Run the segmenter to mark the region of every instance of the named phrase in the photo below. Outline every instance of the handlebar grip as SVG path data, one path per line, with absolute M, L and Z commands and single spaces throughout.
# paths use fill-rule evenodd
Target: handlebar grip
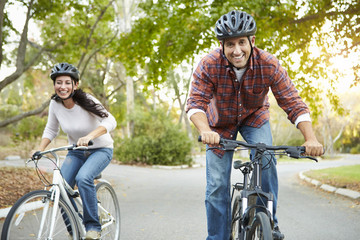
M 224 139 L 220 137 L 219 144 L 223 144 L 224 143 Z M 202 138 L 200 134 L 198 137 L 198 142 L 202 142 Z
M 301 153 L 305 153 L 306 151 L 306 147 L 304 146 L 300 146 L 299 148 L 301 152 Z

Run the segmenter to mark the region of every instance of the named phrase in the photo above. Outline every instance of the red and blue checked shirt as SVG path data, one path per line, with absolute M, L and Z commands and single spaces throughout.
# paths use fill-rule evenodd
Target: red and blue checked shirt
M 269 120 L 269 104 L 267 95 L 270 88 L 276 99 L 278 104 L 287 114 L 290 121 L 294 123 L 298 116 L 309 112 L 307 105 L 301 100 L 295 87 L 288 75 L 285 69 L 282 68 L 277 58 L 263 50 L 259 49 L 255 47 L 248 66 L 240 81 L 237 80 L 234 70 L 229 66 L 229 62 L 224 56 L 220 48 L 214 50 L 204 57 L 200 62 L 194 73 L 189 97 L 187 101 L 187 112 L 191 109 L 199 109 L 206 112 L 210 127 L 214 131 L 218 132 L 220 136 L 224 138 L 233 139 L 237 130 L 239 125 L 245 125 L 255 127 L 260 127 Z

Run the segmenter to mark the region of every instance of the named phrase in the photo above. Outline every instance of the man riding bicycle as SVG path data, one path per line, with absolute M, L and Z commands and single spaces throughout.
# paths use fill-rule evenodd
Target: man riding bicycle
M 245 12 L 233 10 L 221 17 L 215 24 L 215 33 L 220 43 L 220 47 L 212 51 L 201 60 L 193 75 L 191 90 L 187 104 L 187 114 L 198 130 L 204 143 L 209 145 L 218 144 L 220 138 L 236 139 L 238 131 L 248 143 L 262 142 L 268 145 L 272 145 L 272 138 L 269 120 L 269 104 L 267 94 L 270 87 L 279 105 L 287 114 L 289 119 L 301 132 L 304 136 L 307 155 L 316 156 L 322 155 L 323 147 L 318 141 L 313 131 L 308 107 L 302 100 L 287 73 L 273 55 L 255 46 L 256 23 L 252 16 Z M 205 205 L 207 213 L 208 233 L 207 239 L 226 240 L 230 239 L 231 212 L 230 185 L 231 166 L 233 153 L 219 150 L 206 151 L 206 161 L 207 181 Z M 262 172 L 262 190 L 274 194 L 274 205 L 273 209 L 274 219 L 274 239 L 283 239 L 284 235 L 280 232 L 276 215 L 276 211 L 278 195 L 278 182 L 275 156 Z

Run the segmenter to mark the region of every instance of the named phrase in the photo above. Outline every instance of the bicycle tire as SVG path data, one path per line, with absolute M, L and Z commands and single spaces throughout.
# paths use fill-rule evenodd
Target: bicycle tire
M 48 239 L 49 230 L 50 230 L 51 215 L 53 208 L 53 201 L 50 200 L 51 192 L 46 190 L 38 190 L 29 193 L 20 198 L 13 206 L 10 210 L 5 220 L 2 231 L 1 238 L 3 240 L 12 240 L 14 239 L 19 240 L 24 239 L 28 240 L 35 239 Z M 55 221 L 53 239 L 59 240 L 64 239 L 68 240 L 71 239 L 79 239 L 79 232 L 75 217 L 68 204 L 61 198 L 59 200 L 59 207 Z M 45 214 L 45 219 L 42 233 L 40 235 L 39 231 L 43 214 Z M 47 203 L 49 207 L 46 213 L 43 211 Z M 41 237 L 37 237 L 38 233 Z
M 98 208 L 99 219 L 102 226 L 101 239 L 104 240 L 120 240 L 120 229 L 121 225 L 120 212 L 120 208 L 118 200 L 115 192 L 113 188 L 109 183 L 105 182 L 99 182 L 96 186 L 96 191 L 99 204 L 114 217 L 114 222 L 109 226 L 104 228 L 103 225 L 109 222 L 109 218 L 107 213 Z
M 248 233 L 246 239 L 249 240 L 273 240 L 271 227 L 270 224 L 270 220 L 268 216 L 263 212 L 258 212 L 255 216 L 254 220 Z
M 240 239 L 241 225 L 241 217 L 240 219 L 242 205 L 241 204 L 242 202 L 240 197 L 239 195 L 235 197 L 232 208 L 232 212 L 231 229 L 231 240 L 238 240 Z

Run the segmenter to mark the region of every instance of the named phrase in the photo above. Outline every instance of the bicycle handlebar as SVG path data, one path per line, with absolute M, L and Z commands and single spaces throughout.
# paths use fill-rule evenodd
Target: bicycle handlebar
M 222 147 L 223 148 L 218 147 L 214 147 L 214 148 L 226 151 L 233 151 L 240 146 L 244 147 L 248 149 L 252 149 L 263 152 L 267 150 L 272 150 L 277 151 L 281 150 L 285 151 L 288 155 L 289 157 L 297 159 L 302 158 L 307 158 L 315 161 L 317 162 L 319 161 L 315 158 L 311 156 L 301 155 L 306 152 L 306 148 L 303 146 L 275 146 L 267 145 L 263 143 L 249 144 L 245 142 L 241 141 L 220 138 L 220 142 L 219 143 Z M 201 142 L 201 136 L 199 136 L 197 141 Z
M 40 151 L 35 152 L 29 161 L 38 160 L 44 155 L 48 153 L 51 153 L 64 150 L 69 150 L 67 151 L 74 150 L 78 150 L 76 149 L 82 150 L 86 150 L 89 148 L 86 146 L 78 146 L 75 144 L 71 144 L 73 145 L 70 145 L 54 148 L 44 151 L 40 152 Z M 89 146 L 93 145 L 93 141 L 91 139 L 88 143 L 88 147 Z

